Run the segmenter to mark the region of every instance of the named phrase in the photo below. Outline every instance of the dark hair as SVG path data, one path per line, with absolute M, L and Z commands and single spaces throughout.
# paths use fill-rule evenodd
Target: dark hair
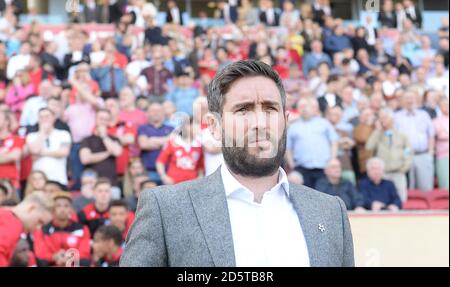
M 112 200 L 110 204 L 109 208 L 116 207 L 122 207 L 126 209 L 128 212 L 128 205 L 124 200 L 120 199 L 116 200 Z
M 117 246 L 121 245 L 123 241 L 123 237 L 122 233 L 116 226 L 110 225 L 104 225 L 100 227 L 99 227 L 95 233 L 97 233 L 101 235 L 102 240 L 110 240 L 112 239 Z
M 48 185 L 54 185 L 58 187 L 61 191 L 67 191 L 67 189 L 64 185 L 57 181 L 52 180 L 48 180 L 45 184 L 45 186 Z
M 94 186 L 94 189 L 96 189 L 99 185 L 104 184 L 110 184 L 108 185 L 112 186 L 111 180 L 105 177 L 102 177 L 98 179 Z
M 225 101 L 225 95 L 229 90 L 231 86 L 236 80 L 247 77 L 262 76 L 270 79 L 274 81 L 280 93 L 283 109 L 285 106 L 286 96 L 282 81 L 278 74 L 268 65 L 262 62 L 255 60 L 241 60 L 236 62 L 235 62 L 228 65 L 216 75 L 209 85 L 207 98 L 209 111 L 217 115 L 222 115 Z

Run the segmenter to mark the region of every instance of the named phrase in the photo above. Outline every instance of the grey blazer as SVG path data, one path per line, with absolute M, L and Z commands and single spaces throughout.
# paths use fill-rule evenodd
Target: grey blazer
M 231 227 L 226 198 L 219 167 L 216 172 L 209 176 L 204 178 L 175 185 L 162 186 L 143 191 L 140 196 L 135 221 L 131 228 L 127 238 L 125 249 L 120 262 L 120 266 L 147 267 L 163 267 L 167 266 L 188 267 L 236 267 Z M 311 266 L 354 266 L 353 241 L 345 205 L 341 199 L 314 190 L 303 186 L 295 185 L 290 183 L 290 197 L 299 217 L 308 248 Z

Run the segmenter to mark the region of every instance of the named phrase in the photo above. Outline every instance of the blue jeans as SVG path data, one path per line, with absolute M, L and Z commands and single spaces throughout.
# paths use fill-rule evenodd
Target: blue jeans
M 80 143 L 74 143 L 71 148 L 69 158 L 71 174 L 71 177 L 74 183 L 73 184 L 70 188 L 70 190 L 74 190 L 76 191 L 80 190 L 81 186 L 81 175 L 83 171 L 84 167 L 80 160 L 79 154 L 80 148 Z

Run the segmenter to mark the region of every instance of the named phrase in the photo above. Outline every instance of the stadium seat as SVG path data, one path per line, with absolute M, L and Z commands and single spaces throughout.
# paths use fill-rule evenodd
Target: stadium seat
M 430 209 L 429 199 L 428 198 L 428 194 L 419 190 L 409 190 L 408 193 L 408 197 L 407 201 L 402 204 L 402 209 L 407 210 L 423 210 Z
M 428 195 L 430 207 L 432 209 L 449 209 L 449 191 L 444 189 L 434 189 Z

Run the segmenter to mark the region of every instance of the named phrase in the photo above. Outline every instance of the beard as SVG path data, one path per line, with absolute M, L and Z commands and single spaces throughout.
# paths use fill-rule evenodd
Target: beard
M 260 177 L 272 175 L 279 169 L 283 161 L 286 149 L 287 131 L 285 128 L 283 133 L 277 144 L 272 143 L 272 147 L 273 149 L 270 157 L 261 157 L 257 155 L 250 154 L 248 144 L 248 140 L 245 142 L 244 147 L 237 147 L 234 140 L 232 147 L 227 147 L 225 137 L 222 138 L 222 149 L 224 160 L 230 170 L 234 173 L 242 176 L 251 177 Z M 223 130 L 221 134 L 225 134 Z

